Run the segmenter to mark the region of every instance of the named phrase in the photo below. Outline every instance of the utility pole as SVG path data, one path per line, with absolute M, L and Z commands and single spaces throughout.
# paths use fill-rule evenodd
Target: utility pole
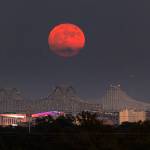
M 31 114 L 27 114 L 29 115 L 29 122 L 28 129 L 30 135 L 31 132 Z
M 30 135 L 31 131 L 31 123 L 32 119 L 31 110 L 31 106 L 28 106 L 27 112 L 28 122 L 28 132 Z

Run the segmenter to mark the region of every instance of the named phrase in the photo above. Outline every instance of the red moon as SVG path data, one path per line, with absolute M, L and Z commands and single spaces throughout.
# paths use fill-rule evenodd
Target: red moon
M 56 26 L 50 31 L 48 39 L 48 43 L 50 47 L 51 50 L 56 54 L 63 57 L 71 57 L 77 55 L 84 46 L 85 44 L 85 37 L 83 31 L 77 26 L 73 24 L 69 23 L 63 23 L 65 24 L 60 24 Z

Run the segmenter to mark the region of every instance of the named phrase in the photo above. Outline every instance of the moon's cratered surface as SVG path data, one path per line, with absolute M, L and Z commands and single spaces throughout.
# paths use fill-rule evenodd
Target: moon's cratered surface
M 51 50 L 56 54 L 63 57 L 69 57 L 77 55 L 82 48 L 84 47 L 85 43 L 85 36 L 82 30 L 76 25 L 69 23 L 63 23 L 65 24 L 61 24 L 57 25 L 50 31 L 48 39 L 48 43 L 50 47 Z

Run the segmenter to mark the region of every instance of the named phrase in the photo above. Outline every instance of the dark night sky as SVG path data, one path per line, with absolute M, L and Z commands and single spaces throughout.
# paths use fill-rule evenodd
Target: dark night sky
M 37 98 L 40 96 L 46 96 L 53 86 L 61 84 L 70 84 L 74 86 L 79 94 L 84 98 L 98 100 L 103 94 L 106 87 L 112 83 L 120 83 L 124 89 L 128 92 L 128 94 L 140 100 L 150 101 L 150 1 L 140 0 L 104 0 L 23 0 L 6 0 L 0 2 L 0 83 L 0 87 L 15 87 L 21 90 L 26 97 Z M 69 22 L 80 26 L 86 34 L 86 46 L 81 51 L 79 55 L 70 59 L 66 60 L 55 55 L 49 50 L 47 39 L 50 30 L 54 25 L 65 22 Z

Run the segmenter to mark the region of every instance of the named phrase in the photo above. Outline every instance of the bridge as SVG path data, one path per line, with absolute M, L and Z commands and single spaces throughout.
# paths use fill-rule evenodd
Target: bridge
M 120 85 L 110 85 L 106 90 L 106 91 L 102 99 L 101 98 L 101 103 L 103 107 L 104 110 L 109 111 L 119 111 L 123 109 L 130 109 L 145 110 L 149 110 L 150 108 L 150 103 L 142 102 L 143 101 L 138 101 L 134 99 L 129 96 L 128 96 L 126 92 L 122 90 Z
M 90 111 L 95 112 L 103 110 L 101 104 L 99 104 L 92 102 L 85 101 L 80 98 L 77 94 L 75 90 L 72 86 L 57 86 L 48 96 L 39 100 L 34 101 L 32 104 L 32 112 L 37 113 L 35 112 L 52 111 L 62 111 L 66 113 L 71 113 L 75 114 L 80 112 L 83 111 Z
M 10 89 L 6 88 L 8 89 L 4 88 L 1 88 L 0 91 L 0 113 L 14 113 L 18 112 L 16 113 L 21 113 L 26 111 L 26 103 L 22 96 L 21 97 L 21 93 L 15 88 L 8 88 Z
M 80 98 L 77 94 L 75 90 L 72 86 L 64 86 L 60 85 L 62 86 L 56 86 L 46 97 L 32 101 L 28 101 L 23 98 L 20 92 L 16 89 L 15 88 L 11 89 L 3 89 L 5 88 L 0 89 L 0 113 L 35 113 L 51 111 L 62 111 L 62 112 L 75 114 L 80 112 L 82 111 L 101 112 L 102 110 L 107 111 L 119 111 L 123 109 L 129 109 L 146 110 L 150 110 L 150 103 L 139 101 L 136 100 L 127 95 L 127 93 L 121 89 L 120 85 L 112 85 L 107 88 L 105 93 L 103 97 L 100 99 L 98 103 L 94 103 L 93 101 L 86 101 Z

